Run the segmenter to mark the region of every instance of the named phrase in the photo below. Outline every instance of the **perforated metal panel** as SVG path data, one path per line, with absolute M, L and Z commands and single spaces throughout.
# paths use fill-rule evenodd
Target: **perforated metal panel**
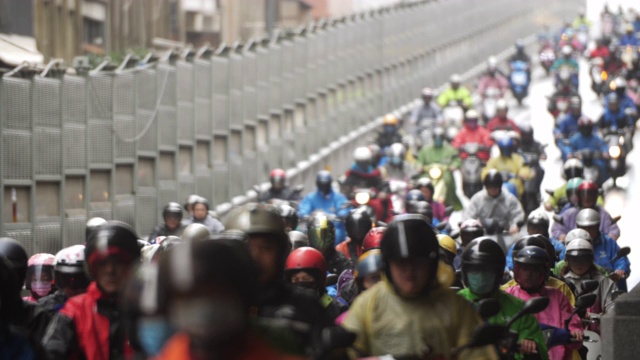
M 197 136 L 205 136 L 210 137 L 212 132 L 212 128 L 211 105 L 211 101 L 204 99 L 196 99 L 195 106 L 195 130 Z
M 196 193 L 208 199 L 211 199 L 213 195 L 212 187 L 213 183 L 211 175 L 209 172 L 201 172 L 195 175 L 195 187 Z
M 114 124 L 116 148 L 116 155 L 118 159 L 131 159 L 135 158 L 136 143 L 130 140 L 135 138 L 137 133 L 136 130 L 136 119 L 130 116 L 117 116 L 114 120 Z
M 114 90 L 113 105 L 114 116 L 123 115 L 128 115 L 133 116 L 135 113 L 136 101 L 135 92 L 134 75 L 130 73 L 122 74 L 120 76 L 114 77 L 113 84 Z
M 205 99 L 210 98 L 211 92 L 211 74 L 212 70 L 211 62 L 207 60 L 197 60 L 194 62 L 195 76 L 195 98 L 198 99 L 198 98 Z
M 6 130 L 2 135 L 3 139 L 2 164 L 2 173 L 4 179 L 27 180 L 31 180 L 32 176 L 32 156 L 31 158 L 32 149 L 31 145 L 32 137 L 31 133 L 12 130 Z
M 229 74 L 230 76 L 229 81 L 229 85 L 231 90 L 241 90 L 243 86 L 243 63 L 244 59 L 238 54 L 231 54 L 229 57 Z
M 36 77 L 33 81 L 33 88 L 32 92 L 33 100 L 33 123 L 36 125 L 45 125 L 59 128 L 61 125 L 61 93 L 60 95 L 61 86 L 60 81 L 56 79 L 49 79 Z
M 231 93 L 230 120 L 230 126 L 237 125 L 242 125 L 243 121 L 243 96 L 242 91 L 238 90 L 232 90 Z
M 62 83 L 62 121 L 66 123 L 67 122 L 86 124 L 87 112 L 87 85 L 85 79 L 83 78 L 71 76 L 65 76 L 64 80 Z
M 3 236 L 11 238 L 17 240 L 22 245 L 29 256 L 35 253 L 35 246 L 31 229 L 21 228 L 23 229 L 15 229 L 5 230 Z
M 213 203 L 221 203 L 229 200 L 229 180 L 228 167 L 225 165 L 219 164 L 214 166 L 213 173 L 213 195 L 214 193 Z
M 177 116 L 178 122 L 178 140 L 193 141 L 194 139 L 194 118 L 193 105 L 190 103 L 180 102 L 178 106 Z
M 66 230 L 66 234 L 63 240 L 62 247 L 67 247 L 73 245 L 82 244 L 85 242 L 86 230 L 86 225 L 87 217 L 85 216 L 75 215 L 77 216 L 69 216 L 65 218 Z
M 176 181 L 159 181 L 158 194 L 158 199 L 160 207 L 164 207 L 167 203 L 172 202 L 177 202 L 181 204 L 187 199 L 183 198 L 178 195 L 178 186 Z
M 142 210 L 135 212 L 135 227 L 137 232 L 141 234 L 147 234 L 151 232 L 157 224 L 157 196 L 149 194 L 151 195 L 136 195 L 136 204 L 137 208 Z
M 184 204 L 187 200 L 189 196 L 195 193 L 195 188 L 193 176 L 181 176 L 178 185 L 178 195 L 179 203 Z
M 154 113 L 144 110 L 139 110 L 136 119 L 136 136 L 141 136 L 140 141 L 138 141 L 138 149 L 143 151 L 156 152 L 158 149 L 158 144 L 157 123 L 156 119 L 152 117 Z
M 54 254 L 61 249 L 63 244 L 62 239 L 62 228 L 61 223 L 51 223 L 37 224 L 34 229 L 34 240 L 35 242 L 34 251 Z
M 178 124 L 176 120 L 177 119 L 176 110 L 172 108 L 164 107 L 159 107 L 157 115 L 157 119 L 159 130 L 159 139 L 161 147 L 177 147 L 177 132 Z
M 61 132 L 59 129 L 51 128 L 36 128 L 33 133 L 34 138 L 35 152 L 34 156 L 35 164 L 34 170 L 36 175 L 60 175 L 62 170 L 61 147 Z
M 6 77 L 1 80 L 2 91 L 0 91 L 0 117 L 3 122 L 4 129 L 27 130 L 31 129 L 31 82 L 27 80 L 14 78 L 8 78 Z
M 155 109 L 157 102 L 157 91 L 161 91 L 164 85 L 164 91 L 173 84 L 168 83 L 164 84 L 164 78 L 161 79 L 160 88 L 156 91 L 156 86 L 158 77 L 155 69 L 146 69 L 136 73 L 135 78 L 136 94 L 137 108 L 151 111 Z
M 193 102 L 194 96 L 193 65 L 180 60 L 177 64 L 177 91 L 178 101 L 186 101 Z
M 159 96 L 161 96 L 161 104 L 165 106 L 170 106 L 175 107 L 177 103 L 177 77 L 175 68 L 165 65 L 158 65 L 157 70 L 156 84 L 158 89 Z M 164 90 L 162 89 L 165 82 Z
M 130 224 L 134 224 L 136 220 L 135 215 L 135 200 L 136 202 L 135 196 L 131 195 L 117 195 L 115 200 L 114 215 L 114 220 L 118 220 Z M 145 234 L 148 232 L 142 232 L 139 234 Z M 151 232 L 152 229 L 147 231 Z

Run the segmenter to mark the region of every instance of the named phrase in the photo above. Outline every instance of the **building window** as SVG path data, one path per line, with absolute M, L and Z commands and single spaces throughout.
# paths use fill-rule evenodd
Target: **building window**
M 95 45 L 99 46 L 103 46 L 104 32 L 104 24 L 105 23 L 84 17 L 83 22 L 83 40 L 85 44 Z

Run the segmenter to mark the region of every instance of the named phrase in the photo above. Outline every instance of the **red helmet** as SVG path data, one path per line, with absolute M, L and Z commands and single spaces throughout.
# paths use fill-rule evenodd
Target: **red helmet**
M 363 242 L 362 247 L 363 252 L 365 252 L 372 249 L 376 249 L 380 248 L 380 243 L 385 232 L 387 228 L 385 227 L 375 227 L 368 231 L 368 232 L 364 238 Z
M 321 287 L 325 286 L 326 275 L 327 269 L 324 257 L 321 252 L 311 247 L 301 247 L 291 252 L 287 259 L 285 267 L 285 274 L 289 279 L 293 273 L 302 270 L 307 271 L 312 273 Z
M 270 172 L 270 179 L 272 186 L 276 186 L 277 185 L 281 187 L 284 186 L 285 181 L 286 177 L 286 173 L 283 169 L 278 168 L 274 169 Z
M 592 181 L 584 181 L 578 186 L 578 190 L 579 192 L 588 191 L 592 191 L 596 192 L 598 191 L 598 187 L 596 183 Z

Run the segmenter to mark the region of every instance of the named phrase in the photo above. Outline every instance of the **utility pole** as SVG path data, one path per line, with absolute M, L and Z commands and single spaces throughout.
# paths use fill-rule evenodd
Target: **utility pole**
M 278 5 L 277 0 L 266 0 L 266 9 L 265 13 L 266 17 L 265 22 L 266 28 L 265 30 L 270 38 L 272 34 L 276 23 L 278 19 Z

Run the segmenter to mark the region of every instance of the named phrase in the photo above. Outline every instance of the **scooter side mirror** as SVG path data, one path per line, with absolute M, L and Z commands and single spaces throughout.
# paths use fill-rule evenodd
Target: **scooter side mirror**
M 583 294 L 591 293 L 592 292 L 599 288 L 599 282 L 596 280 L 587 280 L 581 283 L 581 290 Z
M 576 300 L 576 304 L 574 309 L 574 313 L 576 313 L 580 311 L 583 311 L 589 308 L 594 305 L 597 299 L 597 295 L 595 294 L 586 294 L 579 296 Z
M 451 350 L 451 357 L 455 358 L 457 354 L 466 349 L 479 347 L 496 344 L 503 338 L 506 329 L 504 326 L 492 324 L 482 324 L 481 326 L 477 327 L 474 331 L 470 340 L 467 344 L 457 347 Z
M 460 231 L 458 230 L 453 230 L 449 235 L 453 240 L 458 239 L 460 235 Z
M 476 311 L 483 320 L 487 320 L 492 317 L 496 315 L 500 312 L 500 305 L 497 299 L 491 298 L 486 298 L 488 299 L 483 299 L 478 302 L 476 309 Z
M 631 251 L 630 247 L 621 247 L 617 252 L 616 257 L 619 258 L 625 257 L 629 255 Z
M 554 217 L 553 218 L 554 222 L 561 224 L 563 224 L 563 217 L 561 215 L 557 214 L 556 214 L 552 216 Z
M 549 303 L 549 298 L 545 297 L 536 297 L 538 298 L 533 298 L 526 301 L 523 307 L 506 325 L 507 329 L 509 329 L 513 323 L 522 317 L 526 315 L 538 313 L 546 309 Z
M 553 196 L 554 196 L 554 190 L 550 189 L 545 189 L 545 191 L 548 195 Z
M 453 206 L 449 206 L 445 208 L 445 212 L 444 213 L 445 217 L 447 217 L 451 215 L 454 211 L 454 210 Z
M 447 224 L 446 222 L 440 222 L 442 223 L 438 223 L 435 227 L 438 231 L 442 231 L 443 230 L 446 228 Z
M 619 216 L 616 216 L 611 219 L 613 224 L 617 223 L 621 218 L 621 215 L 617 215 Z M 625 254 L 624 256 L 626 256 Z

